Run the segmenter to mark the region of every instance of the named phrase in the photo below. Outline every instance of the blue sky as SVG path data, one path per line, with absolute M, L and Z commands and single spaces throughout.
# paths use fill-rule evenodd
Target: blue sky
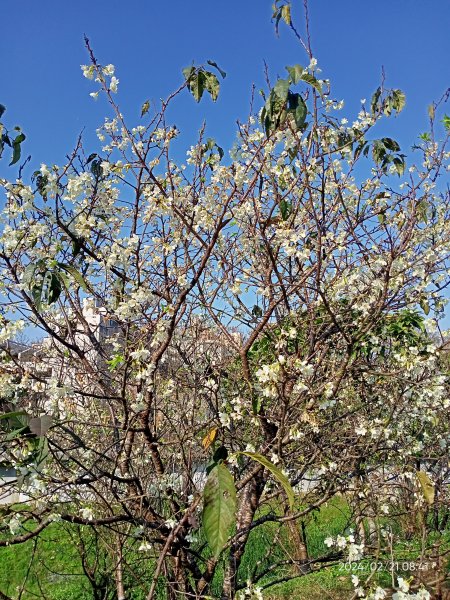
M 88 95 L 95 87 L 81 76 L 80 65 L 88 61 L 82 35 L 88 36 L 101 64 L 114 63 L 120 80 L 118 100 L 130 125 L 139 124 L 139 108 L 147 98 L 155 100 L 168 95 L 182 80 L 181 69 L 193 61 L 215 60 L 228 74 L 216 105 L 207 98 L 197 106 L 186 92 L 171 112 L 173 121 L 185 136 L 184 143 L 188 147 L 205 117 L 210 134 L 227 150 L 233 144 L 236 118 L 245 119 L 248 111 L 252 82 L 259 90 L 264 84 L 264 59 L 272 76 L 283 75 L 285 65 L 308 62 L 303 51 L 285 26 L 280 26 L 280 37 L 276 38 L 271 21 L 271 0 L 229 0 L 225 2 L 198 0 L 158 3 L 151 0 L 80 0 L 76 1 L 34 0 L 4 0 L 2 7 L 3 28 L 0 38 L 0 102 L 8 108 L 3 120 L 10 126 L 20 124 L 27 135 L 24 154 L 32 154 L 32 167 L 36 168 L 41 162 L 61 164 L 83 128 L 88 146 L 95 143 L 93 132 L 109 112 L 105 101 L 94 102 Z M 450 2 L 446 0 L 381 0 L 374 2 L 359 0 L 310 0 L 311 27 L 313 50 L 323 70 L 322 76 L 332 80 L 334 96 L 346 102 L 345 116 L 351 119 L 358 109 L 360 98 L 369 97 L 379 83 L 382 65 L 387 75 L 387 85 L 403 89 L 407 96 L 407 109 L 392 125 L 391 134 L 407 149 L 427 124 L 427 105 L 442 94 L 448 84 L 450 47 Z M 293 0 L 293 15 L 302 30 L 301 0 Z

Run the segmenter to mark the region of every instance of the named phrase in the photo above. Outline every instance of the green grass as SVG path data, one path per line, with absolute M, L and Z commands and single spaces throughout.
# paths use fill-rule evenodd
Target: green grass
M 54 523 L 43 532 L 38 540 L 0 549 L 0 590 L 12 598 L 16 598 L 22 588 L 21 600 L 33 600 L 37 598 L 47 598 L 51 600 L 93 600 L 92 588 L 83 572 L 76 544 L 78 527 L 61 523 Z M 350 578 L 351 574 L 367 575 L 370 570 L 370 559 L 352 566 L 350 573 L 343 562 L 326 568 L 320 571 L 303 575 L 294 567 L 289 565 L 267 573 L 258 582 L 264 589 L 264 598 L 271 600 L 344 600 L 351 595 L 353 588 Z M 276 562 L 292 555 L 295 550 L 288 528 L 272 522 L 266 522 L 251 532 L 239 571 L 239 577 L 241 581 L 260 573 Z M 309 557 L 316 558 L 328 552 L 323 539 L 341 533 L 351 525 L 348 507 L 342 499 L 338 498 L 326 505 L 305 520 L 305 526 Z M 134 564 L 134 575 L 127 581 L 135 583 L 132 591 L 127 592 L 129 600 L 144 600 L 154 563 L 149 556 L 137 551 L 135 546 L 128 550 Z M 412 560 L 417 556 L 419 547 L 416 539 L 398 545 L 399 556 Z M 225 561 L 224 557 L 222 567 L 217 569 L 210 591 L 211 596 L 220 597 Z M 82 528 L 83 538 L 87 543 L 88 553 L 91 559 L 95 559 L 98 549 L 89 537 L 89 528 Z M 390 584 L 389 573 L 378 573 L 374 580 L 386 586 Z M 98 574 L 112 570 L 105 556 L 98 564 Z M 164 600 L 165 592 L 161 581 L 159 599 Z M 114 592 L 111 588 L 109 598 L 114 599 Z M 283 577 L 291 580 L 277 583 Z M 208 558 L 208 550 L 204 549 L 204 557 Z M 138 581 L 146 581 L 146 585 L 140 586 Z
M 7 547 L 0 549 L 0 589 L 6 594 L 14 598 L 23 590 L 22 598 L 25 600 L 35 598 L 41 598 L 47 596 L 53 600 L 91 600 L 90 587 L 82 570 L 77 550 L 73 545 L 67 529 L 54 522 L 43 532 L 38 541 L 30 541 L 24 544 Z

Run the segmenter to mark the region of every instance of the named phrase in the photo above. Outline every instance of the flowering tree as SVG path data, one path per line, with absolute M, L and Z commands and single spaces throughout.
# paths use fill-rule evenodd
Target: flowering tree
M 382 84 L 351 122 L 337 116 L 344 103 L 334 98 L 329 80 L 323 80 L 307 40 L 308 65 L 286 67 L 286 77 L 271 83 L 261 106 L 237 129 L 238 144 L 228 156 L 203 128 L 182 165 L 173 160 L 173 147 L 183 142 L 166 111 L 180 93 L 190 92 L 197 102 L 207 93 L 215 100 L 224 74 L 214 62 L 184 69 L 184 83 L 158 108 L 143 104 L 140 124 L 127 124 L 116 101 L 119 80 L 112 65 L 99 64 L 87 43 L 91 64 L 82 67 L 84 76 L 94 81 L 91 96 L 106 95 L 112 114 L 97 131 L 103 149 L 90 153 L 80 140 L 63 167 L 42 165 L 29 180 L 1 181 L 6 197 L 0 240 L 2 340 L 2 463 L 18 470 L 27 505 L 9 509 L 2 526 L 0 546 L 22 543 L 41 534 L 53 521 L 82 525 L 92 530 L 110 554 L 110 572 L 119 599 L 137 587 L 151 600 L 164 586 L 168 595 L 260 597 L 263 589 L 337 564 L 365 558 L 396 561 L 402 553 L 398 540 L 421 540 L 413 560 L 440 566 L 448 548 L 438 535 L 449 521 L 446 485 L 449 445 L 445 337 L 439 328 L 449 281 L 450 199 L 441 180 L 448 155 L 448 118 L 442 127 L 437 116 L 446 96 L 430 108 L 430 132 L 421 135 L 409 162 L 394 139 L 376 137 L 376 123 L 404 109 L 405 95 Z M 322 542 L 322 551 L 311 554 L 307 534 L 314 514 L 333 500 L 345 505 L 347 522 L 339 531 L 330 530 Z M 275 551 L 272 548 L 250 565 L 244 554 L 253 535 L 275 538 Z M 11 343 L 19 330 L 32 324 L 46 337 L 26 351 Z M 366 581 L 354 576 L 355 597 L 385 598 L 373 572 Z M 429 598 L 425 590 L 409 592 L 410 582 L 391 571 L 395 598 Z M 434 583 L 428 580 L 428 570 L 419 568 L 410 590 L 417 590 L 423 582 L 438 593 L 443 580 L 438 568 Z M 283 19 L 293 30 L 288 4 L 276 4 L 276 25 Z M 19 163 L 22 138 L 15 137 L 13 162 Z M 393 524 L 404 523 L 403 534 Z

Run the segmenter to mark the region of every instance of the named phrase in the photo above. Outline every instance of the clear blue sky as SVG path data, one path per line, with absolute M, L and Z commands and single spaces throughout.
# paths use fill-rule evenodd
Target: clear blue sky
M 0 102 L 8 107 L 3 120 L 10 126 L 20 124 L 27 135 L 24 154 L 32 154 L 34 169 L 42 162 L 61 164 L 83 127 L 88 141 L 94 143 L 93 131 L 108 113 L 105 101 L 94 102 L 88 95 L 95 87 L 81 76 L 80 65 L 89 61 L 83 43 L 83 33 L 89 37 L 100 63 L 115 63 L 120 82 L 118 99 L 131 126 L 139 123 L 139 108 L 144 100 L 164 97 L 182 81 L 181 69 L 190 63 L 213 59 L 228 73 L 218 102 L 214 105 L 208 98 L 197 106 L 187 92 L 171 114 L 173 121 L 186 136 L 186 146 L 206 116 L 209 131 L 225 149 L 233 144 L 236 118 L 246 118 L 252 82 L 259 88 L 263 86 L 263 60 L 267 61 L 272 76 L 284 75 L 284 65 L 307 62 L 304 53 L 285 26 L 280 27 L 280 38 L 276 38 L 271 21 L 271 0 L 185 1 L 157 2 L 150 0 L 4 0 L 2 4 L 2 34 L 0 38 Z M 381 67 L 385 67 L 388 86 L 403 88 L 407 96 L 407 110 L 395 121 L 393 135 L 405 146 L 412 144 L 416 134 L 427 127 L 426 108 L 430 101 L 438 98 L 449 84 L 450 30 L 450 2 L 446 0 L 377 0 L 310 0 L 311 26 L 314 53 L 323 69 L 322 76 L 332 80 L 335 97 L 345 99 L 349 118 L 353 117 L 361 98 L 369 97 L 379 82 Z M 293 0 L 295 18 L 301 29 L 301 0 Z

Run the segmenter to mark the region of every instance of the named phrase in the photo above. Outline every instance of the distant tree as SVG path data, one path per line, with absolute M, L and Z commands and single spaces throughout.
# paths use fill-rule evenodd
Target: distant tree
M 286 66 L 286 77 L 272 82 L 247 122 L 238 124 L 236 147 L 228 155 L 203 128 L 181 164 L 172 157 L 182 149 L 182 135 L 171 122 L 167 110 L 181 93 L 190 92 L 197 102 L 206 94 L 216 101 L 225 73 L 213 62 L 183 70 L 184 82 L 158 107 L 145 101 L 138 124 L 126 122 L 115 99 L 119 83 L 113 65 L 100 65 L 87 42 L 91 63 L 82 67 L 84 76 L 93 80 L 93 97 L 106 96 L 113 114 L 97 132 L 102 150 L 86 149 L 81 138 L 63 167 L 42 165 L 29 180 L 0 181 L 6 196 L 0 243 L 2 326 L 1 396 L 2 463 L 18 470 L 22 491 L 30 499 L 25 506 L 9 507 L 0 528 L 0 547 L 37 538 L 55 520 L 82 526 L 110 558 L 105 561 L 118 598 L 128 598 L 137 589 L 150 600 L 164 589 L 168 597 L 257 597 L 279 582 L 368 558 L 383 565 L 411 557 L 412 584 L 392 568 L 394 598 L 430 598 L 422 583 L 435 594 L 441 593 L 448 543 L 439 534 L 448 524 L 448 361 L 439 323 L 445 305 L 450 270 L 450 199 L 443 178 L 448 160 L 449 117 L 437 118 L 447 97 L 430 106 L 430 131 L 420 135 L 409 159 L 394 139 L 375 135 L 378 121 L 397 115 L 405 106 L 404 93 L 381 85 L 350 121 L 339 116 L 344 103 L 334 97 L 329 80 L 322 79 L 308 40 L 301 40 L 291 21 L 289 3 L 275 3 L 274 21 L 289 25 L 306 50 L 308 66 Z M 347 516 L 346 526 L 324 532 L 319 551 L 311 552 L 308 533 L 320 509 L 336 501 Z M 7 342 L 31 324 L 46 338 L 25 353 L 14 352 Z M 355 597 L 384 598 L 374 572 L 355 578 Z M 91 553 L 79 542 L 85 572 L 101 590 Z M 244 552 L 256 537 L 267 540 L 266 550 L 251 563 Z M 437 573 L 434 583 L 427 579 L 431 564 Z

